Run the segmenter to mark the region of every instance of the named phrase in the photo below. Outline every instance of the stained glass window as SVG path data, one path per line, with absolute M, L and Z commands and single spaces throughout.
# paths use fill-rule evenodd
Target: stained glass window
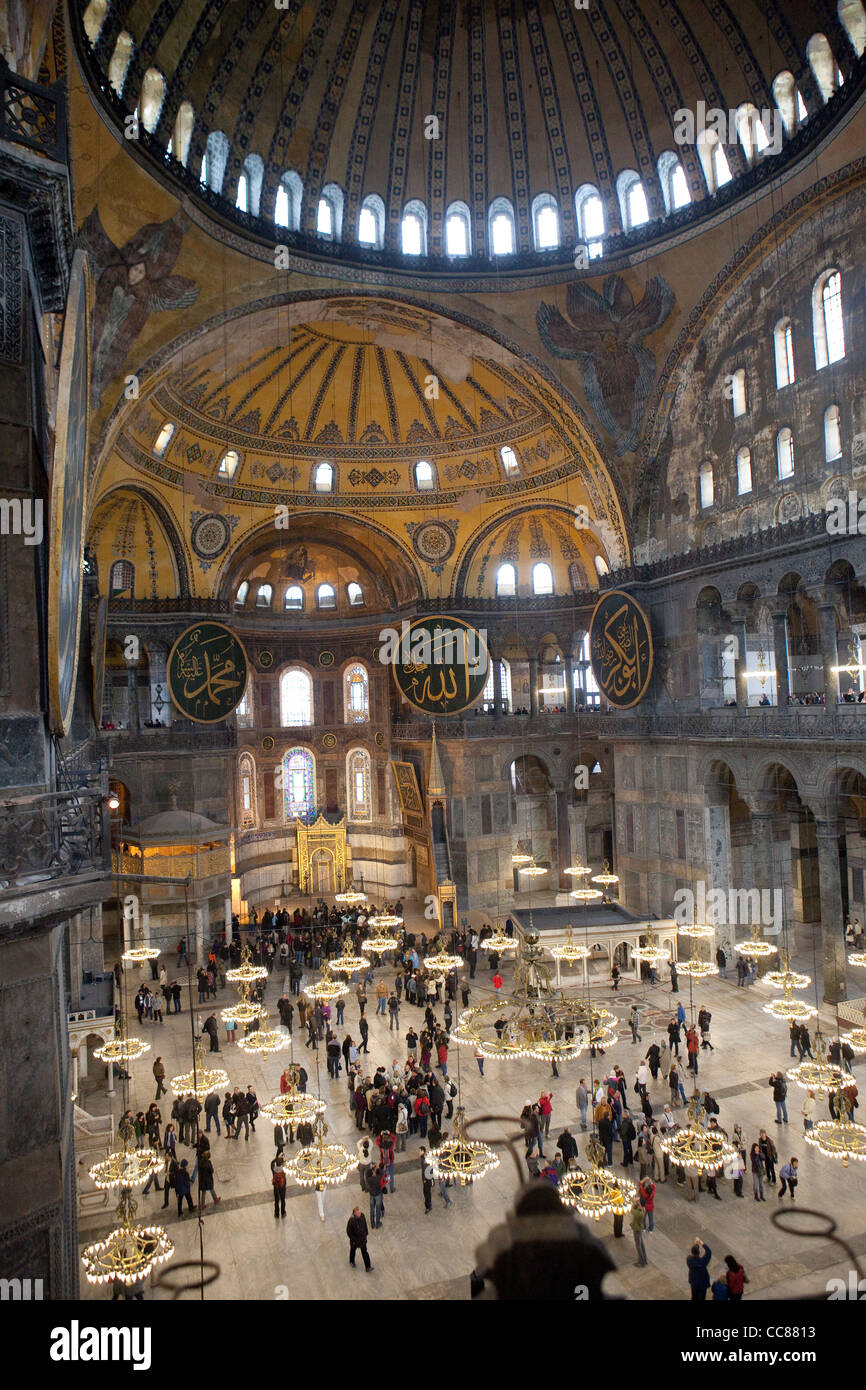
M 369 820 L 372 816 L 371 793 L 370 754 L 365 749 L 354 749 L 349 754 L 347 760 L 347 783 L 350 820 Z
M 312 815 L 315 811 L 315 766 L 312 754 L 304 748 L 296 747 L 286 751 L 282 762 L 284 810 L 285 821 L 289 821 Z
M 366 722 L 369 718 L 369 697 L 368 678 L 366 670 L 361 664 L 355 664 L 347 668 L 344 679 L 345 711 L 345 722 L 350 723 Z
M 255 793 L 255 777 L 252 759 L 246 754 L 239 759 L 240 797 L 240 822 L 243 827 L 254 826 L 256 822 Z

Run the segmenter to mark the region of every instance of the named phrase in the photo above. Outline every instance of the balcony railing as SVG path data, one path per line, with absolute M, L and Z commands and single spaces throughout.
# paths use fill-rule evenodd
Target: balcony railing
M 65 791 L 45 794 L 24 800 L 0 802 L 0 889 L 20 888 L 89 871 L 102 872 L 108 869 L 104 835 L 104 804 L 100 793 L 85 791 Z
M 234 726 L 222 726 L 205 730 L 193 724 L 177 728 L 159 728 L 132 730 L 101 730 L 96 739 L 97 747 L 101 746 L 109 758 L 139 753 L 164 751 L 170 749 L 178 751 L 224 750 L 233 748 L 236 743 L 236 732 Z
M 0 140 L 24 146 L 61 164 L 67 163 L 67 138 L 64 84 L 59 82 L 50 87 L 43 87 L 12 72 L 4 58 L 0 57 Z

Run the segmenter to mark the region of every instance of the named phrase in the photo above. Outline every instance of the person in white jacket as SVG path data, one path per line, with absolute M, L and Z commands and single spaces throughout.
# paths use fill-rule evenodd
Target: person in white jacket
M 801 1113 L 803 1117 L 804 1127 L 804 1131 L 808 1132 L 813 1129 L 816 1104 L 814 1092 L 809 1090 L 804 1099 L 801 1108 Z

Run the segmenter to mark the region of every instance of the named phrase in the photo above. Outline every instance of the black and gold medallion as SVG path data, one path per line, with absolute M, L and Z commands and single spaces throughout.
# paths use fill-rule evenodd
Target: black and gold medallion
M 204 621 L 189 628 L 177 639 L 169 655 L 167 671 L 169 690 L 173 703 L 184 716 L 198 723 L 215 723 L 229 716 L 243 698 L 248 678 L 248 661 L 243 645 L 229 629 L 216 622 Z
M 489 656 L 484 634 L 456 617 L 438 615 L 404 623 L 398 645 L 392 659 L 393 676 L 400 692 L 413 707 L 426 714 L 440 716 L 459 714 L 474 705 L 482 695 L 489 671 Z
M 643 610 L 631 596 L 623 591 L 614 590 L 605 593 L 596 606 L 590 624 L 590 658 L 593 674 L 601 692 L 612 706 L 619 708 L 631 708 L 643 698 L 649 686 L 653 667 L 653 645 L 649 621 Z

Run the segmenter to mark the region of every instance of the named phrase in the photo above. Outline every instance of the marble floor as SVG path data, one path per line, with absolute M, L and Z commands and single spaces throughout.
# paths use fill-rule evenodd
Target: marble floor
M 138 1219 L 164 1220 L 178 1252 L 163 1274 L 171 1282 L 173 1265 L 200 1258 L 219 1269 L 205 1296 L 220 1299 L 466 1299 L 476 1248 L 516 1199 L 518 1172 L 504 1149 L 501 1166 L 473 1188 L 449 1190 L 453 1205 L 446 1209 L 434 1186 L 433 1212 L 425 1217 L 418 1159 L 420 1139 L 411 1137 L 397 1163 L 396 1193 L 386 1198 L 384 1223 L 368 1240 L 374 1272 L 349 1268 L 345 1224 L 356 1200 L 370 1217 L 356 1178 L 324 1196 L 325 1221 L 319 1219 L 315 1195 L 289 1183 L 285 1220 L 274 1220 L 269 1164 L 274 1152 L 271 1127 L 262 1120 L 248 1143 L 210 1135 L 220 1204 L 199 1221 L 190 1214 L 179 1221 L 174 1203 L 163 1213 L 161 1193 L 139 1196 Z M 605 1290 L 631 1300 L 687 1299 L 685 1256 L 698 1233 L 713 1250 L 712 1276 L 730 1251 L 744 1264 L 750 1280 L 745 1296 L 759 1299 L 822 1296 L 831 1276 L 847 1280 L 852 1260 L 823 1234 L 814 1239 L 780 1230 L 770 1218 L 781 1204 L 771 1186 L 765 1204 L 754 1203 L 747 1173 L 742 1202 L 734 1197 L 730 1182 L 719 1179 L 720 1203 L 703 1193 L 696 1207 L 673 1181 L 657 1186 L 654 1232 L 646 1237 L 649 1265 L 636 1269 L 631 1235 L 615 1240 L 610 1217 L 592 1226 L 617 1264 Z M 789 1126 L 776 1126 L 768 1079 L 770 1072 L 791 1065 L 786 1024 L 773 1022 L 760 1008 L 774 992 L 762 984 L 739 989 L 733 976 L 704 983 L 693 992 L 696 1007 L 705 1002 L 712 1012 L 714 1053 L 701 1053 L 699 1082 L 718 1098 L 723 1128 L 740 1123 L 750 1144 L 765 1126 L 777 1142 L 781 1163 L 792 1154 L 801 1160 L 797 1205 L 831 1215 L 856 1256 L 866 1256 L 866 1165 L 852 1164 L 847 1170 L 804 1144 L 799 1108 L 804 1093 L 791 1082 L 788 1098 Z M 471 1049 L 452 1047 L 449 1066 L 469 1115 L 514 1114 L 515 1125 L 490 1124 L 489 1135 L 517 1134 L 517 1116 L 524 1103 L 550 1088 L 554 1097 L 550 1150 L 563 1124 L 570 1124 L 584 1151 L 575 1099 L 577 1080 L 617 1061 L 630 1079 L 652 1039 L 665 1037 L 652 1026 L 669 1016 L 672 998 L 666 980 L 653 987 L 626 980 L 615 996 L 604 979 L 593 986 L 593 999 L 615 1009 L 623 1024 L 619 1042 L 599 1064 L 584 1057 L 562 1068 L 560 1079 L 551 1081 L 549 1066 L 531 1061 L 488 1063 L 480 1077 Z M 152 1048 L 132 1069 L 128 1104 L 144 1110 L 156 1094 L 150 1067 L 159 1053 L 170 1077 L 191 1063 L 190 1019 L 185 998 L 182 1014 L 135 1030 Z M 226 1045 L 222 1030 L 219 1063 L 242 1088 L 252 1081 L 261 1102 L 276 1094 L 288 1051 L 262 1061 Z M 403 1005 L 399 1033 L 390 1032 L 370 993 L 369 1061 L 374 1066 L 405 1057 L 404 1033 L 422 1018 L 422 1011 Z M 319 1048 L 321 1096 L 328 1101 L 329 1137 L 354 1146 L 358 1135 L 348 1108 L 345 1079 L 330 1080 Z M 110 1100 L 93 1062 L 78 1102 L 91 1113 L 120 1115 L 121 1094 Z M 80 1214 L 81 1247 L 111 1229 L 113 1203 L 101 1211 Z M 633 1045 L 625 1021 L 635 998 L 643 1011 L 642 1046 Z M 483 955 L 473 985 L 473 1005 L 493 994 Z M 303 1045 L 295 1017 L 294 1045 L 317 1090 L 315 1054 Z M 283 985 L 282 972 L 273 972 L 265 999 L 273 1011 Z M 650 1093 L 657 1112 L 669 1097 L 662 1075 Z M 351 993 L 346 1008 L 346 1026 L 356 1035 L 358 1004 Z M 82 1298 L 106 1299 L 106 1292 L 81 1280 Z M 848 994 L 857 998 L 866 983 L 849 971 Z M 832 1010 L 822 1008 L 822 1025 L 828 1037 L 835 1033 Z M 233 989 L 217 994 L 215 1011 L 236 1001 Z M 146 1298 L 171 1298 L 169 1290 L 151 1285 Z M 791 963 L 812 973 L 813 961 L 804 954 Z M 681 981 L 680 999 L 689 1007 L 689 982 Z M 170 1111 L 171 1094 L 161 1100 L 164 1120 Z M 817 1119 L 826 1117 L 826 1105 L 819 1101 Z M 189 1267 L 177 1280 L 197 1277 Z

